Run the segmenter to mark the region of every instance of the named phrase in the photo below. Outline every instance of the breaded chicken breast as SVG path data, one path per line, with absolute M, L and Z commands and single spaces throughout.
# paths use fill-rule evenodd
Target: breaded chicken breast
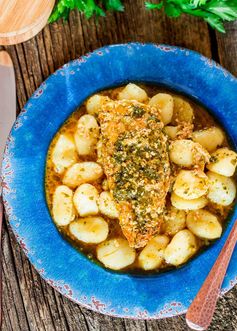
M 103 105 L 99 114 L 99 120 L 101 127 L 101 133 L 99 145 L 99 161 L 102 165 L 108 180 L 109 188 L 117 204 L 119 212 L 119 220 L 121 228 L 131 247 L 139 248 L 144 247 L 149 240 L 159 231 L 162 221 L 162 214 L 165 204 L 165 199 L 169 188 L 170 180 L 170 167 L 167 146 L 167 138 L 162 130 L 163 126 L 159 112 L 156 108 L 134 101 L 120 100 L 122 101 L 111 101 L 107 102 Z

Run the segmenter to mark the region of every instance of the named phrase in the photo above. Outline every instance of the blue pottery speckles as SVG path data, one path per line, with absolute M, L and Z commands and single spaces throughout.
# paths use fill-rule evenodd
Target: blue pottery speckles
M 44 188 L 44 179 L 46 155 L 51 140 L 59 128 L 72 112 L 89 96 L 99 90 L 133 81 L 161 84 L 186 94 L 208 107 L 228 132 L 235 147 L 237 140 L 237 80 L 217 64 L 197 53 L 184 49 L 162 45 L 132 43 L 123 45 L 116 45 L 102 48 L 67 64 L 58 70 L 41 85 L 28 102 L 18 118 L 8 139 L 4 157 L 2 175 L 4 188 L 3 192 L 6 211 L 11 225 L 17 238 L 30 260 L 45 280 L 69 298 L 87 307 L 103 313 L 122 317 L 145 318 L 159 318 L 172 316 L 185 312 L 203 282 L 223 245 L 237 215 L 236 207 L 232 214 L 228 227 L 221 239 L 182 268 L 165 273 L 149 276 L 134 276 L 107 271 L 88 260 L 61 237 L 52 221 L 46 204 Z M 237 248 L 228 269 L 223 285 L 223 292 L 228 291 L 237 281 Z

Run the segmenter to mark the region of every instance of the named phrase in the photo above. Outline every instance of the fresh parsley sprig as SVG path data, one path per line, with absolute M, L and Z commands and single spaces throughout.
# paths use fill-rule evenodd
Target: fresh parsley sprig
M 178 17 L 183 13 L 202 18 L 214 28 L 221 32 L 225 32 L 224 25 L 224 21 L 233 21 L 237 19 L 237 0 L 159 0 L 155 3 L 145 2 L 145 5 L 148 10 L 159 10 L 163 8 L 168 17 Z M 85 14 L 87 18 L 94 16 L 105 16 L 105 11 L 123 11 L 124 8 L 121 0 L 58 0 L 53 12 L 49 18 L 49 22 L 53 22 L 61 18 L 67 19 L 71 10 L 76 9 Z
M 99 1 L 91 0 L 59 0 L 56 5 L 53 12 L 49 18 L 49 22 L 51 23 L 61 18 L 67 19 L 69 14 L 71 10 L 76 9 L 85 14 L 85 15 L 88 19 L 94 15 L 99 16 L 105 16 L 105 10 L 116 11 L 123 11 L 123 6 L 120 0 L 104 0 L 97 2 Z
M 159 9 L 163 8 L 166 14 L 171 17 L 179 17 L 183 13 L 195 16 L 201 17 L 214 28 L 221 32 L 225 32 L 224 23 L 226 21 L 233 21 L 237 19 L 237 0 L 164 0 L 157 3 L 153 3 L 147 2 L 145 4 L 147 9 Z

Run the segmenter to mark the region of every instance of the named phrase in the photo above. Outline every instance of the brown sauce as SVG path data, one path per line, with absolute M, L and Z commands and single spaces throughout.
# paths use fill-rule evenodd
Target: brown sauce
M 49 210 L 52 216 L 52 201 L 54 192 L 57 186 L 62 184 L 62 176 L 54 172 L 54 166 L 51 158 L 52 152 L 59 135 L 63 133 L 72 133 L 74 132 L 79 118 L 86 113 L 86 108 L 84 104 L 74 111 L 72 114 L 59 130 L 53 139 L 50 146 L 47 157 L 45 177 L 45 186 L 46 198 Z M 151 97 L 160 92 L 167 93 L 173 96 L 179 96 L 184 100 L 189 102 L 193 109 L 195 118 L 193 123 L 194 125 L 194 130 L 198 130 L 214 126 L 219 127 L 220 126 L 204 107 L 181 95 L 179 95 L 168 90 L 160 87 L 148 85 L 141 85 L 139 86 L 145 89 L 149 97 Z M 63 236 L 67 240 L 77 249 L 96 263 L 100 263 L 96 258 L 96 244 L 86 244 L 79 241 L 72 237 L 68 230 L 68 226 L 57 228 Z M 225 207 L 220 207 L 210 202 L 204 209 L 215 213 L 224 226 L 229 212 L 232 209 L 233 205 Z M 110 219 L 102 215 L 101 215 L 109 224 L 109 234 L 107 240 L 118 236 L 123 236 L 118 220 Z M 159 272 L 162 270 L 173 268 L 164 263 L 158 270 L 145 271 L 138 267 L 137 258 L 134 263 L 128 267 L 122 270 L 122 272 L 130 272 L 139 274 Z M 103 95 L 108 96 L 112 99 L 116 99 L 117 94 L 123 88 L 116 88 L 100 92 Z M 97 188 L 99 193 L 103 191 L 102 186 L 102 181 L 106 178 L 104 177 L 92 184 Z M 199 239 L 200 252 L 212 242 Z M 80 157 L 79 161 L 96 161 L 97 157 L 93 156 Z M 228 146 L 227 138 L 221 146 Z M 169 203 L 169 194 L 167 198 L 167 203 Z M 138 253 L 142 249 L 137 249 Z

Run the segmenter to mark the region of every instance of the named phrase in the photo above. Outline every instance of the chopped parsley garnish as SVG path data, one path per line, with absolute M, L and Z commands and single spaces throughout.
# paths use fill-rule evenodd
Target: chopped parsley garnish
M 145 110 L 141 107 L 137 106 L 133 106 L 132 115 L 133 117 L 138 118 L 142 117 L 145 113 Z
M 116 184 L 112 194 L 117 203 L 124 201 L 131 201 L 136 218 L 137 225 L 140 229 L 153 218 L 147 208 L 151 194 L 149 186 L 156 185 L 157 182 L 164 180 L 165 176 L 170 175 L 166 172 L 169 167 L 164 166 L 168 161 L 166 153 L 166 140 L 160 140 L 160 134 L 156 124 L 156 128 L 147 127 L 146 132 L 141 136 L 138 132 L 134 131 L 125 132 L 120 135 L 114 146 L 113 160 L 117 169 L 114 179 Z M 138 116 L 141 109 L 136 107 L 135 111 Z M 159 194 L 157 191 L 155 195 Z

